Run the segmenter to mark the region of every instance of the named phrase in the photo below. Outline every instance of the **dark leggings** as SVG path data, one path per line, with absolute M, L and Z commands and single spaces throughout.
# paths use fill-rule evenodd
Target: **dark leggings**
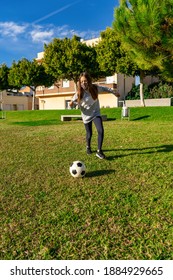
M 91 143 L 92 131 L 92 122 L 94 122 L 95 126 L 97 130 L 98 136 L 98 150 L 101 150 L 102 149 L 102 145 L 104 136 L 104 130 L 102 120 L 103 119 L 99 116 L 95 118 L 94 117 L 93 121 L 92 121 L 86 124 L 83 125 L 85 125 L 86 133 L 86 139 L 87 147 L 90 147 Z

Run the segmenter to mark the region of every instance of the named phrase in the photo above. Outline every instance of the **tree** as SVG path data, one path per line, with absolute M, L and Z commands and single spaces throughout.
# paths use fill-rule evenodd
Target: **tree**
M 44 53 L 43 64 L 47 72 L 51 74 L 56 80 L 64 79 L 73 80 L 76 86 L 80 73 L 84 71 L 88 71 L 94 79 L 103 76 L 103 73 L 100 72 L 99 65 L 96 59 L 96 52 L 94 48 L 90 46 L 88 46 L 84 43 L 80 42 L 79 37 L 75 36 L 71 39 L 67 38 L 61 39 L 56 38 L 50 43 L 44 47 L 45 51 Z
M 128 54 L 123 48 L 120 40 L 119 40 L 117 32 L 113 29 L 111 28 L 107 28 L 106 30 L 101 32 L 101 39 L 97 45 L 95 47 L 97 54 L 97 60 L 102 71 L 106 73 L 106 75 L 112 75 L 116 72 L 118 73 L 122 73 L 128 76 L 134 76 L 139 74 L 138 66 L 134 63 L 133 63 Z
M 35 91 L 37 86 L 42 86 L 40 85 L 48 86 L 52 85 L 54 80 L 52 76 L 46 73 L 43 65 L 38 63 L 36 60 L 30 61 L 24 58 L 25 59 L 20 60 L 17 62 L 14 61 L 10 69 L 8 77 L 9 84 L 15 88 L 19 89 L 23 86 L 27 86 L 30 87 L 33 92 L 33 95 L 32 110 L 36 109 L 35 108 L 35 101 L 34 103 L 35 97 Z
M 115 9 L 113 26 L 118 32 L 122 43 L 124 48 L 129 52 L 131 57 L 133 60 L 143 72 L 146 70 L 152 71 L 155 69 L 157 72 L 159 68 L 160 73 L 165 79 L 169 80 L 173 79 L 173 17 L 173 0 L 120 0 L 120 6 Z
M 0 90 L 2 91 L 9 88 L 8 79 L 9 68 L 8 68 L 6 64 L 2 64 L 1 66 L 0 64 Z M 0 106 L 0 110 L 3 110 L 3 94 L 1 91 Z
M 9 69 L 6 64 L 2 64 L 1 66 L 0 64 L 0 90 L 8 89 L 9 87 L 8 81 L 8 77 Z
M 132 59 L 129 53 L 129 51 L 124 48 L 119 34 L 116 29 L 107 28 L 105 31 L 101 32 L 101 40 L 96 47 L 97 54 L 97 58 L 100 65 L 101 70 L 106 71 L 108 75 L 112 75 L 115 72 L 124 74 L 128 76 L 140 76 L 140 80 L 142 81 L 145 75 L 149 75 L 152 73 L 149 71 L 142 71 L 139 67 Z M 144 106 L 144 104 L 143 82 L 141 82 L 140 89 L 140 95 L 141 105 Z

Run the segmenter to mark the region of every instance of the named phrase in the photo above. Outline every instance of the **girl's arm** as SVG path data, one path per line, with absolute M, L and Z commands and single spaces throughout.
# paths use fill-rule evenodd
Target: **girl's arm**
M 69 104 L 70 106 L 71 107 L 76 106 L 78 104 L 77 99 L 77 93 L 75 93 L 72 98 Z
M 114 89 L 102 86 L 97 86 L 98 90 L 98 93 L 105 92 L 111 93 L 115 95 L 116 97 L 120 97 L 120 94 L 115 90 L 117 89 Z

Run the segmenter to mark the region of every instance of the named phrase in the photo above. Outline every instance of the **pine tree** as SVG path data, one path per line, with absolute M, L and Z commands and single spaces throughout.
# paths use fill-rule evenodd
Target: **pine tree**
M 122 41 L 124 47 L 130 52 L 132 59 L 136 62 L 140 69 L 145 70 L 153 70 L 154 67 L 156 67 L 160 70 L 162 75 L 168 80 L 173 80 L 173 18 L 173 0 L 120 0 L 120 6 L 117 8 L 115 8 L 115 19 L 113 23 L 114 28 L 119 32 L 121 41 Z

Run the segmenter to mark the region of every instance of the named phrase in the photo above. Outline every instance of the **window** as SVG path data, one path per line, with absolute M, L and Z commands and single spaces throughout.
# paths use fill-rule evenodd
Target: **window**
M 24 104 L 18 104 L 18 110 L 24 110 Z
M 69 87 L 69 80 L 66 79 L 64 80 L 63 81 L 62 87 L 65 88 Z
M 17 109 L 17 104 L 13 104 L 13 110 L 16 111 Z
M 38 86 L 37 89 L 37 91 L 42 91 L 43 90 L 43 86 Z
M 72 101 L 70 100 L 65 100 L 65 109 L 71 109 L 70 105 L 68 104 Z
M 106 83 L 108 84 L 117 83 L 117 80 L 115 76 L 109 76 L 107 77 L 106 78 Z

